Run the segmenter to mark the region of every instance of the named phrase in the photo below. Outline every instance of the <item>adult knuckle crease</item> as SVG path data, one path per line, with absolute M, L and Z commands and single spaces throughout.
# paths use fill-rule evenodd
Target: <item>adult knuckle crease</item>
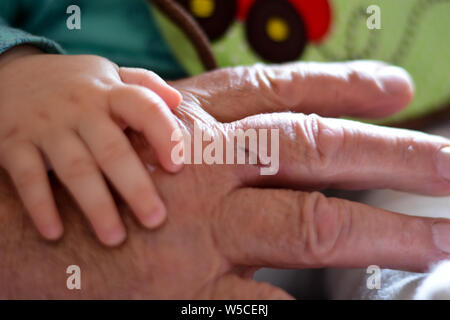
M 343 133 L 330 128 L 324 124 L 318 116 L 314 114 L 305 116 L 299 121 L 295 122 L 296 134 L 299 138 L 299 141 L 303 140 L 305 144 L 304 153 L 304 161 L 308 171 L 312 174 L 319 176 L 327 172 L 329 168 L 336 159 L 337 154 L 342 146 L 343 140 Z
M 305 249 L 305 254 L 311 264 L 326 265 L 333 257 L 336 251 L 337 244 L 338 244 L 343 232 L 348 229 L 349 221 L 348 217 L 343 210 L 339 210 L 339 203 L 333 199 L 327 198 L 319 192 L 315 192 L 310 195 L 304 204 L 302 215 L 302 221 L 304 233 Z

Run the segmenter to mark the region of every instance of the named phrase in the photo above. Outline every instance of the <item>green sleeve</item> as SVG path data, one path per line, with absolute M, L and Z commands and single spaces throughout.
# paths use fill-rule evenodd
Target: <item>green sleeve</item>
M 22 30 L 13 27 L 14 22 L 20 13 L 20 0 L 0 0 L 0 54 L 17 45 L 26 44 L 34 45 L 47 53 L 64 53 L 64 51 L 60 45 L 53 41 L 44 37 L 36 36 Z

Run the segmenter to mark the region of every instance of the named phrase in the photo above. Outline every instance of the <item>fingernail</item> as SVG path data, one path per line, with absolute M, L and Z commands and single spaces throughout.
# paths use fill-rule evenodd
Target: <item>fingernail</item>
M 445 147 L 441 149 L 440 149 L 436 157 L 436 163 L 437 169 L 441 177 L 445 179 L 450 180 L 450 147 Z
M 120 244 L 125 240 L 126 236 L 126 235 L 125 231 L 121 228 L 117 228 L 117 229 L 111 231 L 104 236 L 103 240 L 105 244 L 111 246 L 115 246 Z
M 180 104 L 182 100 L 182 95 L 179 91 L 172 87 L 170 87 L 170 88 L 175 96 L 174 100 L 171 106 L 169 106 L 173 109 L 176 109 Z
M 172 161 L 171 167 L 169 171 L 169 172 L 174 173 L 176 173 L 180 171 L 184 166 L 184 162 L 179 163 L 173 162 Z
M 401 68 L 393 66 L 384 66 L 377 70 L 377 80 L 383 85 L 383 89 L 387 92 L 392 95 L 402 95 L 407 94 L 412 96 L 414 89 L 414 84 L 412 79 L 408 72 Z
M 441 250 L 447 253 L 450 253 L 450 223 L 446 222 L 438 222 L 432 225 L 432 233 L 434 242 L 436 246 L 437 247 Z
M 166 214 L 165 215 L 165 210 L 163 207 L 157 206 L 157 207 L 153 209 L 150 213 L 145 216 L 144 217 L 142 222 L 145 227 L 150 228 L 154 228 L 158 226 L 164 221 Z
M 50 240 L 56 240 L 60 238 L 62 236 L 63 230 L 62 226 L 61 226 L 57 224 L 50 224 L 52 225 L 45 226 L 45 230 L 44 233 L 46 237 Z

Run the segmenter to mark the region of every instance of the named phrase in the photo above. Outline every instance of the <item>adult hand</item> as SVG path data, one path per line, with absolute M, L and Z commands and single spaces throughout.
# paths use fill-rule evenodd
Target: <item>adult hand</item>
M 412 85 L 403 70 L 371 62 L 359 62 L 343 64 L 299 64 L 271 67 L 259 66 L 221 70 L 171 84 L 184 94 L 184 103 L 177 111 L 181 124 L 190 130 L 194 122 L 211 135 L 230 135 L 238 129 L 278 128 L 280 135 L 280 170 L 275 176 L 260 176 L 260 165 L 187 165 L 178 175 L 168 175 L 158 168 L 152 170 L 152 177 L 168 207 L 169 221 L 157 232 L 150 233 L 140 228 L 125 215 L 130 236 L 126 244 L 117 250 L 106 250 L 86 235 L 75 208 L 58 189 L 59 202 L 69 220 L 66 238 L 55 248 L 39 241 L 32 228 L 17 213 L 16 198 L 0 198 L 0 252 L 11 255 L 10 263 L 0 262 L 0 279 L 8 279 L 15 271 L 14 264 L 22 265 L 23 276 L 8 282 L 12 289 L 0 290 L 11 297 L 119 297 L 228 299 L 233 298 L 291 298 L 287 293 L 276 287 L 251 280 L 252 273 L 260 267 L 295 268 L 328 267 L 365 267 L 371 264 L 409 270 L 425 270 L 430 263 L 450 256 L 450 224 L 446 221 L 406 216 L 344 200 L 326 197 L 314 190 L 326 187 L 350 189 L 367 188 L 391 188 L 435 195 L 450 195 L 450 181 L 446 180 L 450 161 L 448 153 L 439 151 L 450 144 L 446 139 L 410 131 L 385 128 L 348 121 L 321 117 L 343 115 L 376 116 L 389 114 L 405 106 L 412 98 Z M 84 290 L 76 292 L 65 289 L 65 269 L 68 264 L 79 264 L 83 271 Z M 155 157 L 142 137 L 132 134 L 131 139 L 142 160 L 153 165 Z M 2 180 L 0 194 L 6 193 L 9 186 Z M 31 268 L 52 277 L 36 277 Z M 320 115 L 307 115 L 313 110 Z M 278 113 L 283 111 L 293 111 L 299 113 Z

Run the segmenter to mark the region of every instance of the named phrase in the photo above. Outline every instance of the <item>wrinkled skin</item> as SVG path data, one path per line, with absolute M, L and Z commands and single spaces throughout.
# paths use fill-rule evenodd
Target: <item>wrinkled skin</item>
M 290 299 L 289 295 L 277 287 L 251 280 L 252 273 L 259 267 L 298 268 L 325 267 L 365 267 L 371 264 L 409 270 L 425 270 L 430 263 L 449 257 L 434 244 L 444 239 L 432 231 L 435 223 L 448 228 L 446 221 L 405 216 L 334 198 L 327 198 L 315 190 L 327 187 L 346 189 L 389 188 L 433 195 L 450 195 L 450 182 L 443 177 L 446 168 L 438 154 L 439 150 L 450 144 L 446 139 L 409 131 L 376 127 L 327 117 L 346 115 L 373 117 L 389 114 L 404 107 L 412 99 L 412 85 L 403 70 L 368 62 L 349 64 L 299 64 L 275 67 L 256 66 L 245 68 L 225 69 L 172 83 L 185 97 L 177 113 L 180 124 L 190 129 L 195 121 L 205 130 L 227 135 L 237 128 L 280 128 L 280 170 L 276 176 L 259 176 L 259 165 L 187 165 L 179 174 L 171 175 L 158 168 L 152 151 L 141 136 L 130 132 L 131 141 L 143 161 L 156 167 L 149 171 L 168 209 L 168 221 L 157 231 L 149 231 L 139 227 L 126 207 L 118 200 L 129 234 L 127 241 L 120 248 L 108 249 L 98 243 L 71 199 L 58 182 L 52 183 L 67 233 L 57 244 L 42 241 L 33 228 L 6 175 L 2 172 L 0 180 L 0 298 L 195 298 Z M 82 272 L 82 290 L 66 290 L 66 267 L 73 264 L 80 265 Z

